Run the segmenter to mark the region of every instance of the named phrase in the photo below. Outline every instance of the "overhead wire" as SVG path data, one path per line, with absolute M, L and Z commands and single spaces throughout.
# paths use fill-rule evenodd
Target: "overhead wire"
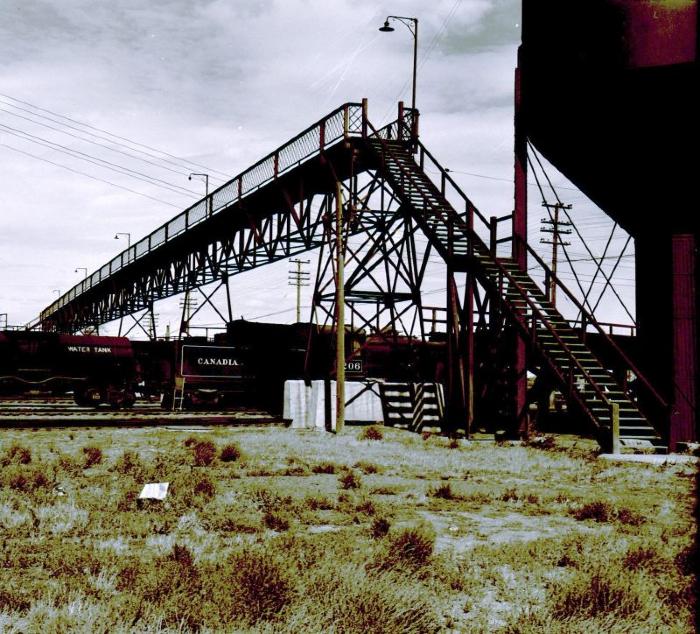
M 591 257 L 595 257 L 578 229 L 572 219 L 565 206 L 562 205 L 562 202 L 547 173 L 534 146 L 528 141 L 528 145 L 540 168 L 558 204 L 562 206 L 562 210 L 570 223 L 582 244 Z M 611 283 L 609 287 L 632 322 L 637 323 L 624 302 Z M 572 272 L 577 279 L 577 283 L 582 293 L 585 297 L 585 293 L 578 279 L 575 269 L 571 265 L 570 259 L 564 247 L 563 251 L 571 268 Z M 534 166 L 528 155 L 528 162 L 531 166 L 536 179 L 539 183 Z M 601 272 L 606 280 L 610 280 L 610 277 L 601 268 Z M 538 185 L 544 201 L 546 199 L 542 188 Z M 584 297 L 584 303 L 591 309 L 590 303 Z M 598 263 L 598 259 L 594 261 Z
M 68 136 L 97 146 L 115 153 L 117 153 L 148 164 L 160 169 L 166 170 L 179 175 L 187 177 L 189 173 L 177 170 L 164 164 L 160 164 L 130 153 L 94 140 L 87 137 L 72 133 L 68 131 L 19 114 L 0 107 L 0 111 L 17 118 L 22 119 L 31 123 L 60 133 Z
M 81 171 L 36 155 L 6 144 L 1 142 L 0 145 L 11 150 L 32 158 L 48 163 L 79 175 L 85 176 L 93 180 L 104 183 L 123 190 L 178 209 L 181 209 L 181 206 L 169 202 L 132 189 L 92 175 Z
M 103 129 L 80 121 L 56 112 L 6 94 L 0 92 L 0 96 L 15 102 L 23 104 L 41 112 L 45 112 L 80 126 L 99 132 L 128 143 L 137 147 L 131 149 L 148 154 L 136 148 L 144 148 L 170 158 L 176 160 L 180 166 L 188 168 L 192 166 L 205 169 L 211 172 L 216 173 L 228 180 L 230 176 L 224 172 L 202 164 L 197 162 L 186 160 L 165 151 L 133 140 L 123 136 L 118 135 Z M 64 124 L 48 117 L 43 117 L 71 128 L 68 124 Z M 153 157 L 166 162 L 172 163 L 173 162 L 161 157 Z M 17 105 L 4 103 L 15 108 L 23 110 Z
M 19 138 L 68 155 L 79 160 L 82 160 L 150 184 L 154 186 L 160 187 L 181 195 L 197 195 L 195 191 L 173 184 L 126 167 L 68 147 L 6 125 L 0 123 L 0 128 L 5 129 L 7 133 Z

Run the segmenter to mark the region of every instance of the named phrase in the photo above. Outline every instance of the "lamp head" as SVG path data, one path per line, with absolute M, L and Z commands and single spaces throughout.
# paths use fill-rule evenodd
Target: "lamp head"
M 389 20 L 387 19 L 382 27 L 379 28 L 379 31 L 384 32 L 393 32 L 395 29 L 389 24 Z

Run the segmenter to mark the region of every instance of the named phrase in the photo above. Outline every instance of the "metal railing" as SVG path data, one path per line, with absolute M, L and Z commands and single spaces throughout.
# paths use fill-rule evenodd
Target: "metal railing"
M 366 102 L 344 104 L 256 163 L 128 248 L 80 282 L 42 311 L 38 323 L 46 320 L 77 297 L 95 287 L 108 278 L 168 242 L 274 180 L 284 173 L 321 152 L 326 147 L 339 140 L 350 136 L 366 134 Z M 392 125 L 398 130 L 398 123 L 394 122 L 382 130 L 390 129 Z M 405 118 L 412 119 L 412 111 L 406 110 Z

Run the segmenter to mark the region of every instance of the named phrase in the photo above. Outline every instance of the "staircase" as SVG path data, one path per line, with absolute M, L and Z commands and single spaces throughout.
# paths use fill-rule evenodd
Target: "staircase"
M 425 426 L 442 428 L 444 424 L 444 398 L 441 383 L 379 383 L 380 394 L 385 425 L 390 426 L 398 425 L 405 426 L 411 431 L 418 432 Z
M 499 298 L 505 315 L 516 325 L 534 353 L 548 366 L 570 404 L 577 406 L 597 433 L 600 444 L 607 448 L 610 442 L 614 406 L 618 407 L 621 443 L 647 440 L 660 452 L 666 451 L 665 443 L 628 393 L 593 354 L 578 332 L 574 331 L 533 279 L 512 260 L 496 257 L 495 250 L 488 247 L 468 223 L 450 204 L 416 161 L 408 142 L 383 139 L 377 133 L 367 138 L 367 144 L 377 160 L 379 168 L 401 202 L 405 205 L 439 254 L 457 270 L 472 270 L 482 285 Z M 551 276 L 551 271 L 528 246 L 529 252 Z M 596 325 L 595 320 L 584 311 L 590 324 Z M 573 299 L 573 295 L 558 281 L 559 286 Z M 629 362 L 630 369 L 640 376 L 638 370 Z M 607 340 L 622 354 L 612 340 Z

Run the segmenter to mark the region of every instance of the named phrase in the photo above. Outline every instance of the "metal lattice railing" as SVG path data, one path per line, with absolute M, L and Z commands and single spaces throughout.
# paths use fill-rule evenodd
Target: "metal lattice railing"
M 260 188 L 276 178 L 281 174 L 317 154 L 325 147 L 346 136 L 362 134 L 364 119 L 362 104 L 348 102 L 255 164 L 131 246 L 71 289 L 41 312 L 40 321 L 45 320 L 80 295 L 88 291 L 110 276 L 196 225 Z M 399 126 L 395 121 L 393 133 L 397 134 L 399 129 L 408 125 Z M 403 118 L 412 119 L 410 109 Z

